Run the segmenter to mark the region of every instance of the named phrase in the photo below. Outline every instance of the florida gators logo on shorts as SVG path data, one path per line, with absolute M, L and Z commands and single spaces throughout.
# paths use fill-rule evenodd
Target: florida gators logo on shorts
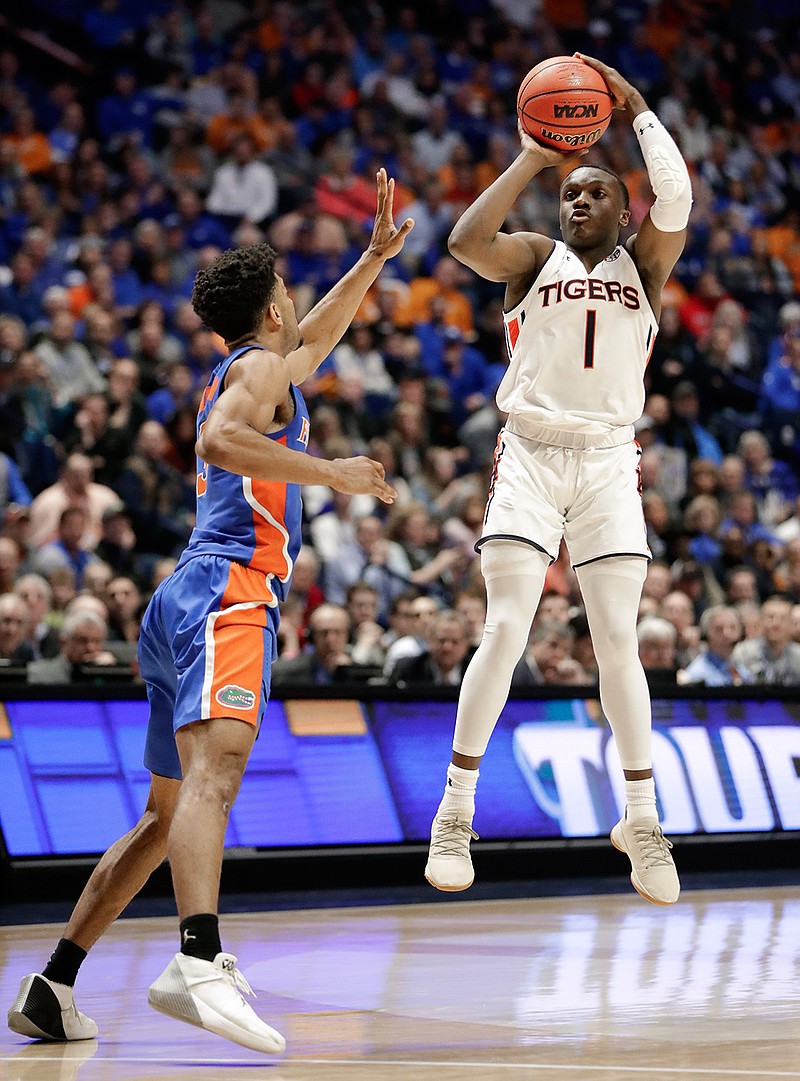
M 219 704 L 230 708 L 244 711 L 248 711 L 252 709 L 256 703 L 256 695 L 251 691 L 235 685 L 227 685 L 219 689 L 215 696 L 216 700 Z

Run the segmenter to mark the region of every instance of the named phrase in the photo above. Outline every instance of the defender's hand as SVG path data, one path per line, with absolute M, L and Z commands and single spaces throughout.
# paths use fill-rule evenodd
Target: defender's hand
M 369 254 L 383 259 L 387 259 L 397 255 L 402 248 L 406 237 L 414 225 L 413 219 L 407 218 L 399 230 L 394 226 L 393 213 L 394 179 L 387 179 L 386 171 L 382 166 L 377 175 L 377 208 L 372 236 L 367 250 Z
M 330 483 L 336 490 L 349 494 L 365 494 L 374 495 L 386 503 L 391 504 L 398 494 L 384 479 L 385 471 L 381 464 L 364 456 L 334 460 L 335 478 Z

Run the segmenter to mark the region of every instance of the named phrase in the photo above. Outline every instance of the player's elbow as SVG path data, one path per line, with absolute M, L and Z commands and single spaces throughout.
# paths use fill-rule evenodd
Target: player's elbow
M 220 421 L 210 418 L 202 427 L 196 443 L 196 453 L 201 460 L 209 464 L 224 467 L 226 456 L 230 451 L 233 443 L 233 430 L 236 426 L 224 421 Z
M 460 224 L 456 224 L 448 238 L 447 245 L 449 253 L 455 258 L 460 259 L 464 253 L 464 246 L 465 242 L 463 234 L 463 230 L 460 226 Z

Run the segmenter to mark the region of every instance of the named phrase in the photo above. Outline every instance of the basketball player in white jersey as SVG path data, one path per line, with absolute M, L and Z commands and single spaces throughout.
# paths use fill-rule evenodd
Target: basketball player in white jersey
M 434 820 L 426 877 L 438 889 L 457 892 L 470 886 L 474 877 L 469 849 L 479 765 L 509 690 L 512 672 L 525 647 L 547 571 L 564 537 L 581 587 L 597 660 L 602 708 L 612 728 L 625 778 L 626 809 L 610 838 L 631 860 L 633 886 L 647 899 L 662 906 L 676 902 L 680 887 L 669 844 L 659 826 L 652 769 L 650 697 L 637 649 L 636 613 L 649 558 L 637 473 L 640 454 L 632 429 L 644 406 L 643 377 L 657 331 L 662 290 L 684 246 L 691 201 L 690 175 L 674 142 L 638 91 L 615 70 L 586 56 L 581 57 L 604 76 L 616 103 L 631 118 L 656 198 L 636 235 L 620 246 L 618 233 L 629 221 L 628 193 L 621 179 L 603 168 L 578 164 L 584 152 L 570 156 L 543 147 L 520 131 L 522 151 L 505 172 L 471 205 L 454 227 L 449 243 L 451 254 L 489 280 L 506 283 L 504 310 L 510 365 L 497 393 L 498 406 L 509 415 L 500 434 L 479 549 L 489 602 L 483 639 L 463 679 L 445 793 Z M 533 232 L 501 233 L 503 222 L 520 194 L 542 169 L 566 162 L 575 166 L 560 185 L 561 242 Z

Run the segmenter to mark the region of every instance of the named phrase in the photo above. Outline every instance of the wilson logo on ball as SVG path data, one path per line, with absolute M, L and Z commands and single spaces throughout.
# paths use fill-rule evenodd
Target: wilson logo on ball
M 605 127 L 597 128 L 589 132 L 574 134 L 567 134 L 542 127 L 538 137 L 553 144 L 563 144 L 573 148 L 585 146 L 592 144 L 603 134 Z

